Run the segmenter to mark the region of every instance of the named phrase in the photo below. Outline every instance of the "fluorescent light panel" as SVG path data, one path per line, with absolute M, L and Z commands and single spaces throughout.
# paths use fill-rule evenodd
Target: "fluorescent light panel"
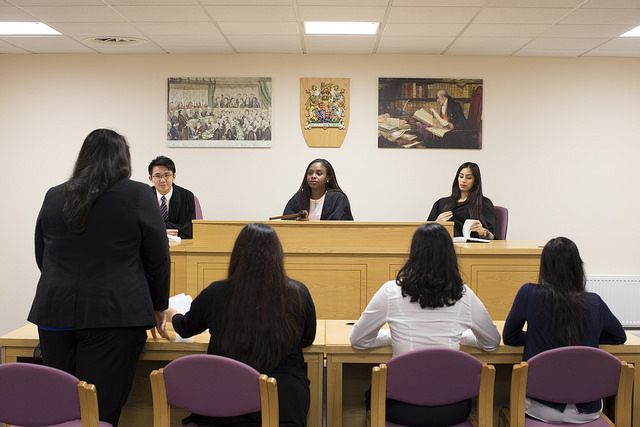
M 626 32 L 619 36 L 620 37 L 640 37 L 640 26 L 637 27 L 627 32 Z
M 305 23 L 304 21 L 305 33 L 309 35 L 376 35 L 379 26 L 379 22 L 332 22 L 310 21 Z
M 43 23 L 39 22 L 0 22 L 0 35 L 7 36 L 27 36 L 50 35 L 60 35 L 62 34 Z

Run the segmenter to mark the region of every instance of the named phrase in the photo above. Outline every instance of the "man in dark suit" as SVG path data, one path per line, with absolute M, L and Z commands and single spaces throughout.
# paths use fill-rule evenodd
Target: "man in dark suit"
M 174 162 L 170 158 L 163 156 L 159 156 L 152 160 L 148 167 L 149 175 L 149 179 L 153 184 L 152 188 L 158 200 L 158 204 L 164 217 L 167 234 L 176 235 L 181 238 L 188 239 L 192 239 L 193 235 L 192 230 L 192 220 L 195 219 L 195 200 L 192 192 L 173 183 L 176 177 L 176 170 Z
M 468 123 L 460 104 L 452 99 L 445 90 L 439 90 L 436 95 L 436 100 L 440 107 L 439 115 L 450 124 L 447 126 L 451 129 L 465 129 L 468 127 Z

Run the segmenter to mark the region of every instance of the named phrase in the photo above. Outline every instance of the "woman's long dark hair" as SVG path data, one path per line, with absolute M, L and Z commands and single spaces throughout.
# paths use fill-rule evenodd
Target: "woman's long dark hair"
M 281 363 L 298 343 L 301 337 L 302 298 L 299 289 L 286 275 L 282 248 L 276 232 L 268 224 L 252 223 L 244 227 L 237 237 L 231 256 L 229 268 L 229 277 L 231 284 L 230 298 L 223 311 L 226 327 L 220 338 L 221 348 L 224 355 L 246 363 L 263 373 L 270 373 Z
M 326 168 L 328 181 L 326 185 L 326 191 L 339 191 L 346 196 L 346 195 L 339 185 L 332 165 L 325 159 L 318 158 L 310 162 L 306 168 L 301 185 L 298 191 L 302 193 L 302 208 L 308 211 L 310 210 L 311 188 L 307 181 L 307 173 L 312 164 L 316 163 L 320 163 Z
M 470 168 L 474 178 L 474 184 L 467 196 L 467 203 L 470 215 L 470 217 L 481 221 L 483 225 L 487 225 L 482 213 L 483 209 L 483 197 L 481 173 L 478 164 L 471 162 L 464 162 L 458 169 L 453 181 L 451 194 L 448 198 L 445 205 L 445 211 L 451 211 L 457 204 L 461 196 L 461 191 L 459 187 L 458 180 L 461 171 L 466 168 Z
M 62 218 L 69 229 L 76 233 L 83 233 L 88 215 L 95 201 L 108 189 L 119 180 L 131 177 L 131 168 L 129 147 L 125 138 L 114 131 L 106 129 L 96 129 L 86 137 L 80 151 L 71 177 L 66 183 L 64 187 L 66 198 L 62 211 Z
M 539 277 L 540 291 L 543 297 L 543 305 L 542 310 L 549 315 L 553 322 L 553 328 L 559 345 L 578 345 L 585 328 L 584 313 L 584 305 L 586 300 L 582 297 L 587 293 L 585 287 L 586 281 L 583 264 L 577 247 L 573 241 L 564 237 L 559 237 L 549 241 L 542 251 Z
M 435 308 L 454 305 L 463 296 L 464 290 L 463 282 L 459 273 L 458 263 L 451 236 L 442 225 L 435 223 L 428 223 L 420 226 L 416 231 L 413 236 L 408 260 L 398 273 L 396 281 L 401 288 L 403 297 L 409 296 L 412 302 L 418 302 L 422 308 Z

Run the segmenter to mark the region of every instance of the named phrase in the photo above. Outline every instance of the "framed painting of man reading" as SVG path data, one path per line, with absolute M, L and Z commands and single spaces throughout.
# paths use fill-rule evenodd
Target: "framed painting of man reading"
M 378 148 L 431 148 L 482 149 L 482 121 L 483 79 L 415 78 L 379 78 Z

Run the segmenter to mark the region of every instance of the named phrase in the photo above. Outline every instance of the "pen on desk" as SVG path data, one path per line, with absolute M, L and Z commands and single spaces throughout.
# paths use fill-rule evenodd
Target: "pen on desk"
M 346 325 L 355 325 L 355 322 L 346 322 Z

